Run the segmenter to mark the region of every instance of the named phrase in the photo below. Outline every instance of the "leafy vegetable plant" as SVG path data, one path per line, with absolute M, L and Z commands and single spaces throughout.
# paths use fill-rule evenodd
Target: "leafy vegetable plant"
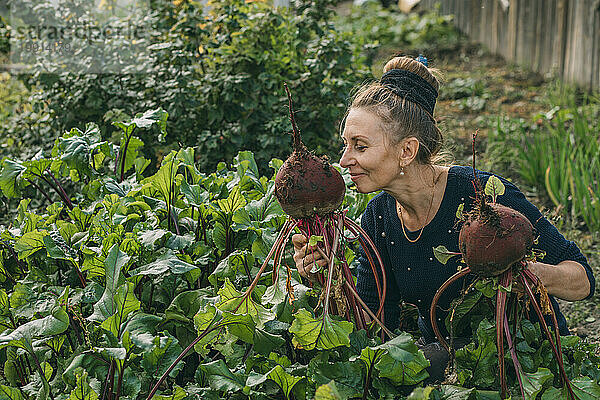
M 166 379 L 157 387 L 154 398 L 268 398 L 305 399 L 334 388 L 341 398 L 392 396 L 405 391 L 425 378 L 427 362 L 406 333 L 385 344 L 335 315 L 323 321 L 312 314 L 320 302 L 317 290 L 303 285 L 297 272 L 288 268 L 289 257 L 283 248 L 274 260 L 273 248 L 279 235 L 290 231 L 295 224 L 289 221 L 275 197 L 275 176 L 262 176 L 251 152 L 241 151 L 231 166 L 221 163 L 212 174 L 199 171 L 193 149 L 185 148 L 166 154 L 155 173 L 149 175 L 139 133 L 155 132 L 167 136 L 166 112 L 157 108 L 115 125 L 123 134 L 116 144 L 103 140 L 92 123 L 84 131 L 73 129 L 56 140 L 53 150 L 30 161 L 4 158 L 0 174 L 4 196 L 18 197 L 32 189 L 46 191 L 45 204 L 36 210 L 29 199 L 22 198 L 12 224 L 0 232 L 0 315 L 0 358 L 5 368 L 0 392 L 15 399 L 42 398 L 58 399 L 77 398 L 148 398 L 160 375 Z M 342 204 L 347 219 L 358 218 L 370 197 L 347 190 Z M 344 251 L 349 264 L 354 257 L 350 242 Z M 270 164 L 276 173 L 283 163 L 274 158 Z M 321 335 L 313 329 L 320 324 Z

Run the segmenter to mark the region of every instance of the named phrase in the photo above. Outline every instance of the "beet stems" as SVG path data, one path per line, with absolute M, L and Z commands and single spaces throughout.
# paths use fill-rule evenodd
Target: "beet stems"
M 365 231 L 358 224 L 346 217 L 346 213 L 342 211 L 331 211 L 324 215 L 315 214 L 309 217 L 295 218 L 289 216 L 258 272 L 246 291 L 239 296 L 240 302 L 233 310 L 235 314 L 244 302 L 248 300 L 272 258 L 273 261 L 273 284 L 278 285 L 277 273 L 282 262 L 285 247 L 292 232 L 297 229 L 308 238 L 314 235 L 322 237 L 322 247 L 318 243 L 312 251 L 318 251 L 328 263 L 325 276 L 324 271 L 317 272 L 317 277 L 322 286 L 320 299 L 324 299 L 322 314 L 323 321 L 331 313 L 343 314 L 348 321 L 354 321 L 358 329 L 367 329 L 364 313 L 368 314 L 374 322 L 381 327 L 382 340 L 386 335 L 391 338 L 395 336 L 384 324 L 384 317 L 383 313 L 386 288 L 386 277 L 383 262 L 373 242 Z M 344 242 L 358 240 L 366 255 L 374 276 L 379 302 L 379 306 L 376 312 L 372 312 L 360 297 L 357 292 L 350 269 L 344 255 Z M 173 369 L 201 339 L 216 329 L 226 326 L 228 324 L 212 322 L 177 358 L 168 368 L 151 390 L 147 399 L 150 400 Z M 290 119 L 293 130 L 293 151 L 308 152 L 303 144 L 295 121 L 292 100 L 288 87 L 285 85 L 290 110 Z M 293 289 L 288 279 L 286 287 L 289 296 L 293 300 Z M 354 237 L 345 236 L 346 228 Z M 335 286 L 338 290 L 334 290 L 334 276 L 336 281 Z M 334 294 L 339 297 L 331 299 Z

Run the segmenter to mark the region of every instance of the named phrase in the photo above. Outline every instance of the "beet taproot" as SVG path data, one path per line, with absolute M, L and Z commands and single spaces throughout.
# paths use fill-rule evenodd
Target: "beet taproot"
M 293 151 L 279 170 L 275 178 L 275 195 L 285 213 L 295 219 L 309 218 L 315 215 L 324 216 L 334 211 L 340 207 L 343 201 L 345 193 L 345 183 L 340 173 L 331 165 L 326 157 L 319 157 L 309 152 L 301 140 L 300 133 L 296 125 L 290 95 L 289 100 L 293 139 Z
M 486 277 L 499 275 L 526 256 L 534 243 L 534 228 L 528 219 L 518 211 L 497 203 L 492 204 L 486 204 L 482 211 L 478 210 L 470 215 L 464 223 L 459 234 L 459 248 L 465 262 L 474 273 Z
M 339 208 L 344 198 L 345 192 L 345 185 L 341 174 L 324 158 L 317 157 L 306 150 L 302 151 L 294 150 L 290 157 L 286 160 L 278 172 L 275 179 L 275 194 L 283 210 L 293 218 L 306 218 L 315 215 L 325 215 Z

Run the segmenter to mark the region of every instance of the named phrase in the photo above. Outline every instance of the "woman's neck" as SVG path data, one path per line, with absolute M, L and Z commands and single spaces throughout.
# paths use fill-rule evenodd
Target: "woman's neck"
M 446 187 L 448 167 L 423 165 L 418 165 L 406 169 L 403 177 L 397 181 L 396 187 L 385 191 L 396 199 L 398 217 L 401 218 L 404 224 L 408 230 L 413 231 L 420 229 L 429 223 L 436 214 L 439 209 Z

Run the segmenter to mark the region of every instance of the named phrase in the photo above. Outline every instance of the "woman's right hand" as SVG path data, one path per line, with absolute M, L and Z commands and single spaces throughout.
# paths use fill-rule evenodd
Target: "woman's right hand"
M 299 273 L 303 277 L 311 281 L 317 281 L 317 272 L 311 272 L 316 263 L 317 267 L 314 270 L 319 270 L 327 265 L 327 261 L 315 247 L 309 247 L 307 237 L 301 234 L 294 234 L 292 237 L 292 241 L 294 248 L 294 254 L 293 258 Z

